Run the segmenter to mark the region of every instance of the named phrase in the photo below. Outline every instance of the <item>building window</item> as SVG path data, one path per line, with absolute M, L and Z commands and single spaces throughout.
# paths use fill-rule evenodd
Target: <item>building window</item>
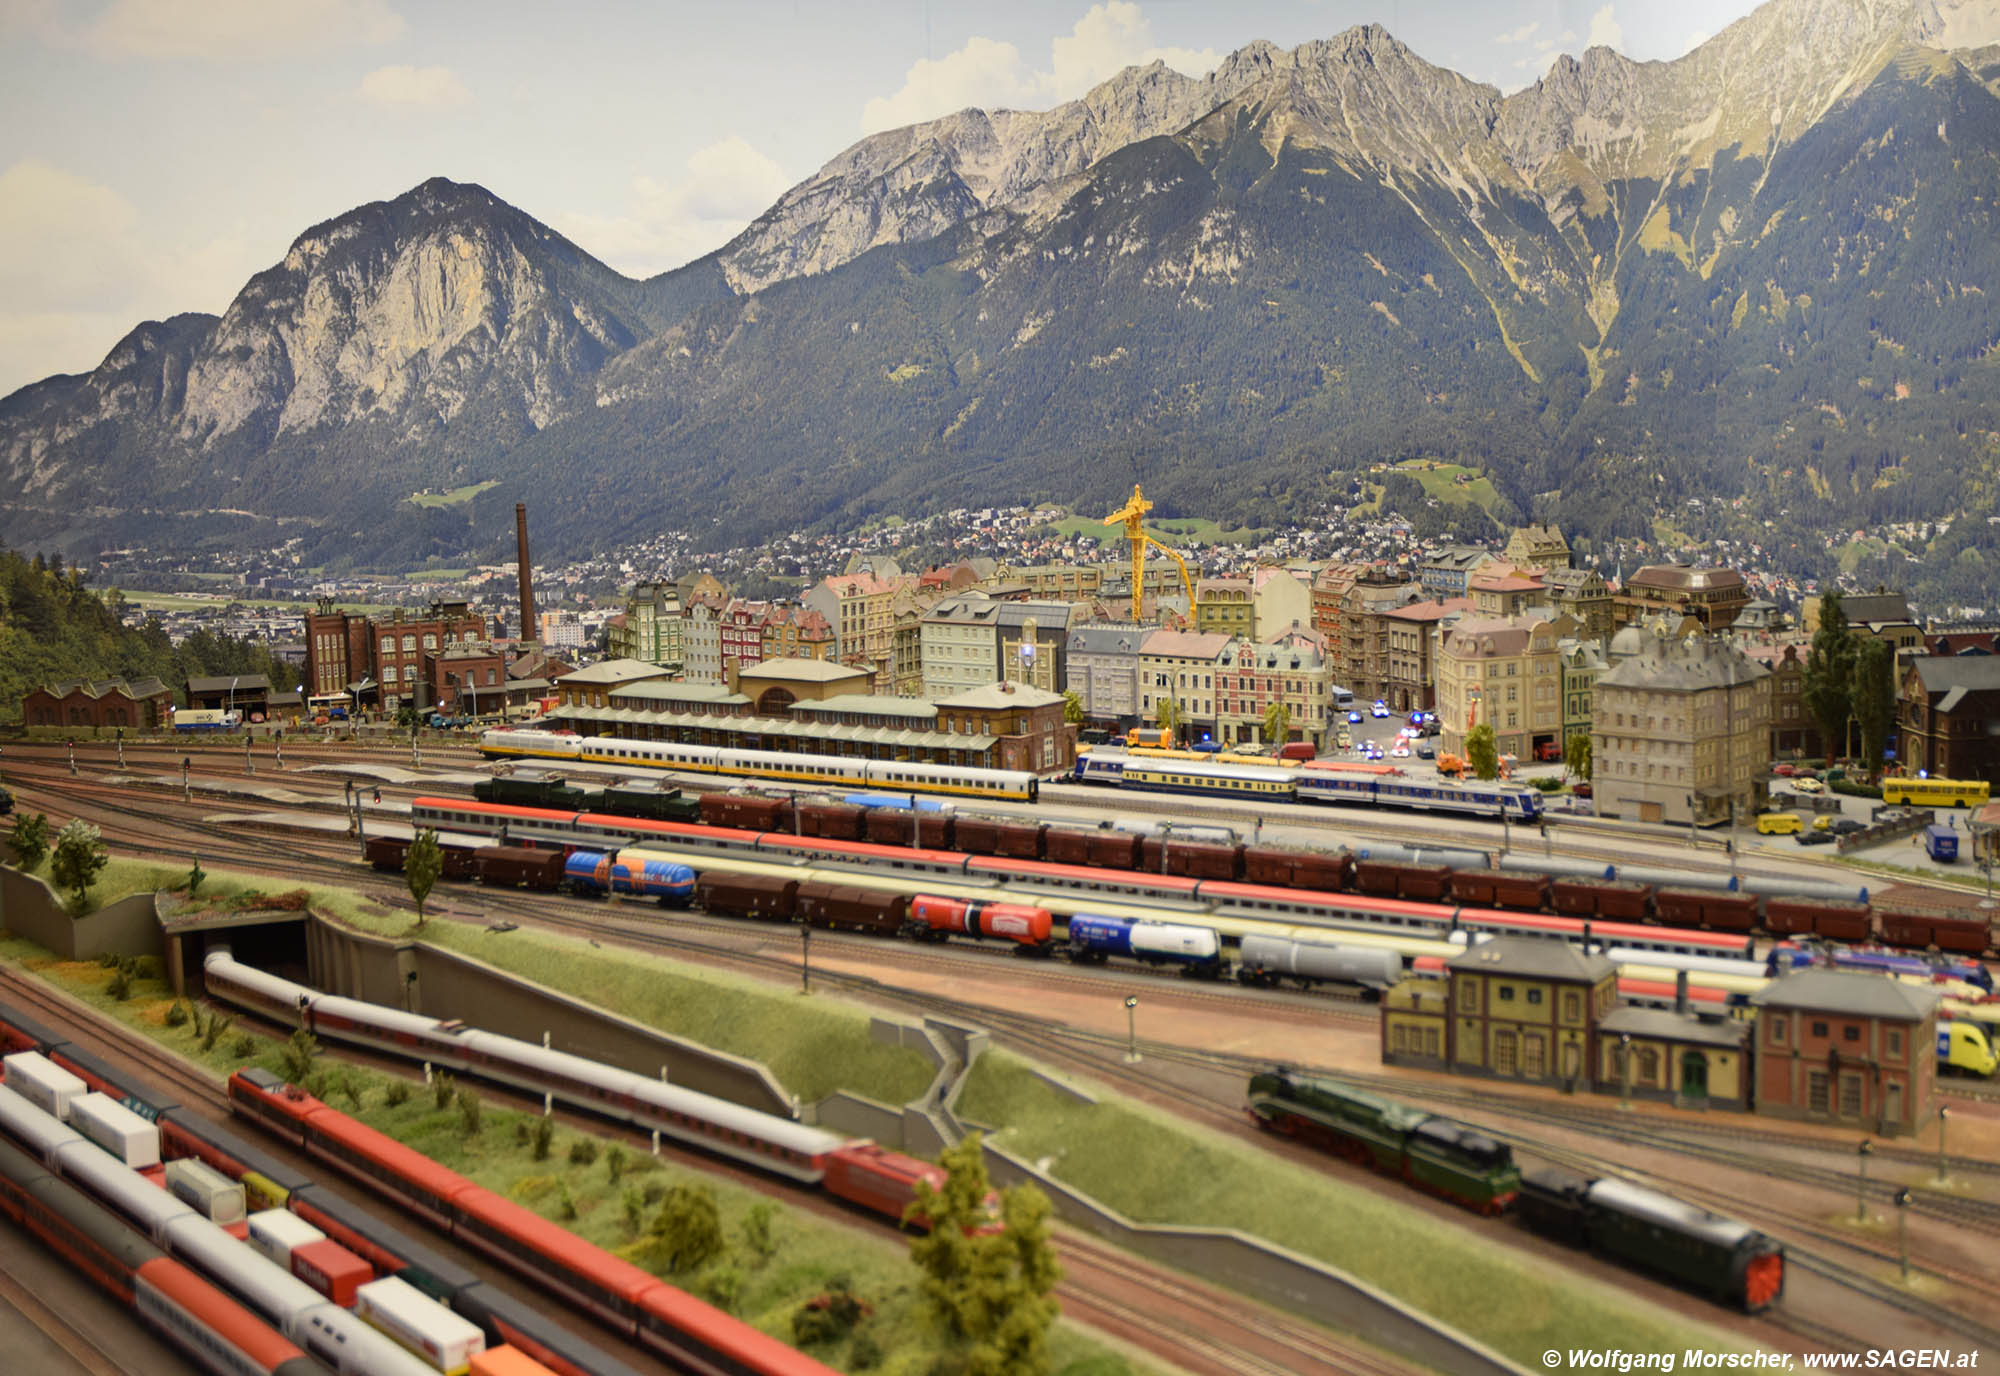
M 1470 979 L 1462 979 L 1459 984 L 1459 1005 L 1462 1012 L 1478 1012 L 1479 1004 L 1477 981 Z
M 1817 1020 L 1812 1023 L 1811 1034 L 1814 1038 L 1826 1038 L 1829 1034 L 1829 1026 L 1827 1022 Z
M 1578 991 L 1563 991 L 1562 1004 L 1562 1019 L 1568 1023 L 1574 1023 L 1580 1020 L 1581 1014 L 1581 1003 Z
M 1774 1046 L 1784 1044 L 1787 1038 L 1787 1017 L 1782 1014 L 1772 1014 L 1769 1018 L 1769 1042 Z
M 1543 991 L 1539 988 L 1531 988 L 1526 991 L 1526 1002 L 1532 1006 L 1540 1006 L 1543 1001 Z
M 1860 1030 L 1859 1026 L 1851 1024 L 1843 1027 L 1843 1039 L 1848 1042 L 1858 1042 L 1860 1038 Z
M 1507 1003 L 1513 1002 L 1516 993 L 1512 986 L 1502 985 L 1498 987 L 1498 998 L 1500 1002 Z
M 1841 1075 L 1840 1088 L 1839 1116 L 1843 1118 L 1858 1118 L 1862 1111 L 1863 1090 L 1862 1079 L 1858 1072 L 1846 1072 Z
M 1886 1033 L 1887 1056 L 1899 1058 L 1903 1055 L 1903 1033 L 1899 1030 L 1891 1030 Z

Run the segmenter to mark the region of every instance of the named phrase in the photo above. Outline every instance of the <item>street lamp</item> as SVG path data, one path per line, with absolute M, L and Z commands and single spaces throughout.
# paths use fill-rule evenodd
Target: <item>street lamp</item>
M 1898 1210 L 1899 1254 L 1902 1279 L 1907 1282 L 1910 1274 L 1909 1253 L 1907 1238 L 1907 1218 L 1912 1199 L 1911 1191 L 1905 1186 L 1897 1190 L 1894 1200 Z
M 1858 1172 L 1857 1177 L 1857 1223 L 1866 1222 L 1865 1198 L 1867 1178 L 1866 1174 L 1867 1164 L 1873 1153 L 1872 1142 L 1863 1138 L 1857 1149 Z
M 1128 1013 L 1128 1051 L 1124 1059 L 1127 1064 L 1138 1064 L 1142 1058 L 1136 1047 L 1136 1008 L 1139 1001 L 1136 996 L 1128 996 L 1125 1000 L 1125 1007 Z

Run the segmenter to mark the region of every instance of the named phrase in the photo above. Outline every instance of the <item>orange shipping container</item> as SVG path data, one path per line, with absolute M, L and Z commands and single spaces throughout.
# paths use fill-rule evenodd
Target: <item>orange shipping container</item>
M 553 1370 L 509 1345 L 473 1354 L 467 1376 L 555 1376 Z

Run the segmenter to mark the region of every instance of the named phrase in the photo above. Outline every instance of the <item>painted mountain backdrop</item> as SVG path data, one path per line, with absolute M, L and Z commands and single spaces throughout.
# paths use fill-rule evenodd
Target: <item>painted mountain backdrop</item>
M 1511 96 L 1431 65 L 1374 26 L 1286 51 L 1255 43 L 1203 80 L 1138 68 L 1049 113 L 971 111 L 863 140 L 795 188 L 717 254 L 646 282 L 628 280 L 485 190 L 439 179 L 310 229 L 225 312 L 139 325 L 91 375 L 51 377 L 0 401 L 0 538 L 37 546 L 167 532 L 219 508 L 281 521 L 319 559 L 421 557 L 502 542 L 504 506 L 525 497 L 550 554 L 683 525 L 725 542 L 884 511 L 1052 498 L 1094 506 L 1143 481 L 1167 510 L 1257 521 L 1302 520 L 1379 460 L 1431 455 L 1485 467 L 1504 497 L 1501 515 L 1556 519 L 1584 536 L 1647 536 L 1658 518 L 1754 540 L 1805 569 L 1854 532 L 1905 523 L 1934 580 L 1975 593 L 2000 586 L 2000 278 L 2000 0 L 1774 0 L 1679 61 L 1639 65 L 1600 47 Z M 411 493 L 494 483 L 458 508 L 417 507 Z

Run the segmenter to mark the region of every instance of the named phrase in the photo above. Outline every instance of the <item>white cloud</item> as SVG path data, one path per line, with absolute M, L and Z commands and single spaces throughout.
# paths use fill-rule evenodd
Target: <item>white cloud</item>
M 1150 23 L 1132 0 L 1109 0 L 1092 6 L 1068 34 L 1052 39 L 1048 69 L 1031 72 L 1017 48 L 1006 42 L 978 36 L 943 58 L 922 60 L 909 67 L 903 87 L 892 96 L 867 101 L 861 120 L 863 132 L 875 132 L 933 119 L 968 107 L 1039 109 L 1075 98 L 1128 66 L 1160 62 L 1189 75 L 1202 75 L 1220 63 L 1222 55 L 1212 50 L 1159 47 L 1151 42 Z
M 1540 21 L 1534 21 L 1510 33 L 1493 36 L 1492 42 L 1499 45 L 1508 45 L 1524 42 L 1533 37 L 1540 28 Z
M 1556 40 L 1550 39 L 1538 39 L 1533 45 L 1536 53 L 1546 53 L 1554 49 L 1557 45 Z
M 721 246 L 778 198 L 790 183 L 778 164 L 740 137 L 734 136 L 695 152 L 687 161 L 685 177 L 666 182 L 644 175 L 634 177 L 627 211 L 615 217 L 565 213 L 554 218 L 555 227 L 586 250 L 625 274 L 643 278 L 679 266 Z
M 1619 51 L 1623 51 L 1624 37 L 1622 27 L 1614 17 L 1614 5 L 1606 4 L 1593 14 L 1586 42 L 1587 47 L 1605 46 Z
M 369 103 L 391 107 L 418 107 L 445 108 L 465 105 L 472 101 L 470 93 L 452 70 L 443 66 L 421 67 L 397 65 L 380 68 L 370 72 L 363 78 L 359 90 L 360 97 Z
M 102 55 L 115 57 L 244 59 L 316 54 L 331 46 L 384 43 L 402 34 L 405 21 L 383 0 L 115 0 L 82 34 L 84 46 Z
M 220 312 L 250 274 L 247 242 L 240 232 L 195 243 L 164 242 L 143 222 L 136 208 L 115 190 L 44 163 L 27 160 L 0 172 L 0 300 L 8 304 L 0 319 L 0 395 L 52 373 L 89 371 L 129 329 L 141 322 L 192 310 Z

